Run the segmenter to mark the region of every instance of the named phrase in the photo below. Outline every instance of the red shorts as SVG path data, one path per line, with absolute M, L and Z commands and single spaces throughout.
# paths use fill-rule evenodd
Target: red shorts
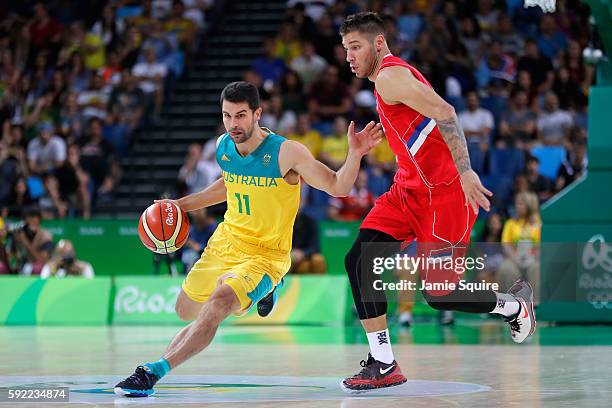
M 428 265 L 420 268 L 421 280 L 433 283 L 457 282 L 462 276 L 463 268 L 451 269 L 448 262 L 465 257 L 470 239 L 471 230 L 477 216 L 467 204 L 460 182 L 456 181 L 449 186 L 421 190 L 407 189 L 394 183 L 388 192 L 379 197 L 374 206 L 362 223 L 361 228 L 381 231 L 400 241 L 417 241 L 417 255 L 425 261 L 420 265 Z M 429 290 L 430 295 L 439 296 L 451 292 L 451 290 Z M 439 267 L 443 262 L 447 262 L 445 268 Z M 439 262 L 430 262 L 436 258 Z

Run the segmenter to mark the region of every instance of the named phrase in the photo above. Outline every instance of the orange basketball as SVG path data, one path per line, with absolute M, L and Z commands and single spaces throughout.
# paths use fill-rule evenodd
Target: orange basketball
M 176 251 L 184 245 L 188 238 L 190 226 L 187 215 L 176 205 L 170 201 L 164 201 L 150 205 L 144 212 L 140 218 L 138 230 L 140 239 L 144 246 L 156 253 L 161 254 L 168 254 Z

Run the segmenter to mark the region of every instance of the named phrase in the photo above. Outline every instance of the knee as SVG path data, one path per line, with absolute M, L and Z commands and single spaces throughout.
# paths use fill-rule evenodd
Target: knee
M 215 289 L 208 301 L 209 309 L 212 315 L 220 320 L 222 320 L 234 311 L 238 310 L 240 307 L 240 303 L 235 293 L 231 287 L 225 284 L 224 284 Z
M 194 320 L 197 316 L 197 312 L 192 309 L 191 309 L 180 302 L 177 302 L 175 306 L 175 311 L 180 320 L 185 321 L 190 321 Z

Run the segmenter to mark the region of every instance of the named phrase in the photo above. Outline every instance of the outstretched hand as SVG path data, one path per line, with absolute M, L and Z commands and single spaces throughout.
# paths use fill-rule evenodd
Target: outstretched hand
M 373 121 L 367 124 L 365 128 L 359 132 L 355 133 L 354 128 L 354 122 L 351 121 L 348 128 L 348 133 L 349 148 L 355 153 L 362 156 L 366 155 L 369 151 L 382 141 L 383 135 L 382 127 L 380 123 L 377 124 Z
M 490 211 L 490 203 L 487 197 L 489 197 L 494 194 L 483 186 L 478 175 L 474 171 L 470 169 L 461 174 L 461 183 L 466 199 L 466 203 L 471 206 L 476 215 L 480 206 L 487 211 Z

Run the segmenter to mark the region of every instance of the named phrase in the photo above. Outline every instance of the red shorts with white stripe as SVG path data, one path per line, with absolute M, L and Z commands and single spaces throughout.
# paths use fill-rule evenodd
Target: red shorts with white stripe
M 361 228 L 381 231 L 400 241 L 411 242 L 416 239 L 417 243 L 417 255 L 427 262 L 420 263 L 428 266 L 420 269 L 420 279 L 429 283 L 458 282 L 462 277 L 463 268 L 440 267 L 443 262 L 445 266 L 451 265 L 447 261 L 453 259 L 454 265 L 459 265 L 457 259 L 465 257 L 469 243 L 472 227 L 477 217 L 472 208 L 468 206 L 460 182 L 457 180 L 448 186 L 435 187 L 430 189 L 406 189 L 394 183 L 388 192 L 379 197 L 374 206 L 362 223 Z M 432 296 L 442 296 L 453 290 L 428 290 Z M 437 258 L 439 262 L 431 262 Z

